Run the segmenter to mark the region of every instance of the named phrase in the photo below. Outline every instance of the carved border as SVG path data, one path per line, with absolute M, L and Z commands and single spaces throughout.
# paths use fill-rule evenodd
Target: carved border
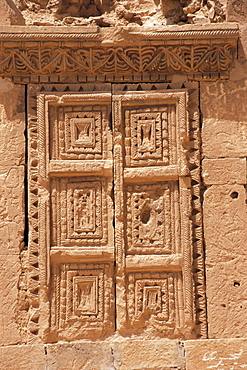
M 151 74 L 199 74 L 196 79 L 202 78 L 202 74 L 206 74 L 210 78 L 216 78 L 208 74 L 217 73 L 225 75 L 231 68 L 235 59 L 238 30 L 234 27 L 219 30 L 215 29 L 202 31 L 198 30 L 190 30 L 155 32 L 136 32 L 126 31 L 127 36 L 123 36 L 116 47 L 113 40 L 105 40 L 110 42 L 109 47 L 104 46 L 104 32 L 94 33 L 41 33 L 37 32 L 24 34 L 5 32 L 0 33 L 0 76 L 73 76 L 77 75 L 92 76 L 112 76 L 112 80 L 118 80 L 118 76 L 135 75 L 143 76 Z M 128 37 L 135 40 L 130 46 Z

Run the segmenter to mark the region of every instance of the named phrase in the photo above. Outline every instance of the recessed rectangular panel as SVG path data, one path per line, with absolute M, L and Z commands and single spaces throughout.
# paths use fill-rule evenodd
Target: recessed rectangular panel
M 113 273 L 112 266 L 107 263 L 89 263 L 85 264 L 79 263 L 64 263 L 53 265 L 53 284 L 54 288 L 53 303 L 53 314 L 52 321 L 58 332 L 59 338 L 69 340 L 85 338 L 93 338 L 98 337 L 107 333 L 111 333 L 114 327 L 114 311 L 113 288 Z
M 171 213 L 171 184 L 167 183 L 159 183 L 157 184 L 144 184 L 128 186 L 125 188 L 127 201 L 126 213 L 127 221 L 126 227 L 127 239 L 127 253 L 134 254 L 160 254 L 171 253 L 172 240 L 171 219 L 173 217 Z
M 138 108 L 134 106 L 133 108 L 127 108 L 123 110 L 125 130 L 125 146 L 126 154 L 125 158 L 127 166 L 136 167 L 134 166 L 157 165 L 169 165 L 169 147 L 168 142 L 169 138 L 168 127 L 168 123 L 169 115 L 167 106 L 159 106 L 155 107 L 151 106 L 146 106 L 142 108 Z

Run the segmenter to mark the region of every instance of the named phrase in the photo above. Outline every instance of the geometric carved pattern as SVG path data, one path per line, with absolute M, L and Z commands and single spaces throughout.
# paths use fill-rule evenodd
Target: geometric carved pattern
M 72 177 L 70 178 L 61 178 L 56 181 L 57 189 L 56 198 L 54 198 L 54 204 L 52 204 L 54 225 L 53 226 L 57 231 L 57 240 L 53 240 L 53 245 L 59 246 L 59 241 L 61 241 L 61 246 L 72 246 L 76 245 L 81 246 L 87 246 L 87 244 L 105 244 L 107 240 L 107 230 L 108 226 L 107 213 L 102 210 L 107 208 L 105 190 L 105 180 L 97 177 L 90 178 L 86 177 Z M 56 226 L 61 224 L 61 230 L 59 233 L 59 228 Z
M 174 330 L 175 320 L 175 288 L 176 274 L 166 273 L 162 272 L 148 273 L 143 272 L 141 273 L 136 272 L 128 274 L 128 314 L 130 322 L 134 322 L 139 326 L 151 326 L 155 329 L 162 332 L 170 333 Z
M 171 217 L 174 217 L 171 214 L 171 189 L 168 183 L 160 183 L 153 185 L 135 185 L 127 187 L 127 253 L 144 254 L 158 254 L 171 253 Z
M 66 147 L 66 152 L 92 152 L 101 153 L 101 112 L 86 112 L 84 113 L 73 113 L 65 115 L 66 127 L 66 137 L 65 141 Z
M 192 279 L 192 225 L 191 221 L 192 203 L 190 172 L 188 165 L 188 150 L 194 144 L 190 142 L 189 119 L 194 119 L 194 126 L 198 125 L 196 109 L 189 111 L 188 107 L 189 93 L 188 89 L 172 90 L 162 90 L 162 88 L 152 92 L 139 84 L 138 90 L 133 91 L 130 85 L 121 90 L 116 86 L 113 94 L 114 112 L 114 141 L 116 145 L 114 149 L 115 166 L 114 179 L 116 188 L 115 193 L 116 236 L 117 282 L 118 286 L 117 309 L 121 305 L 120 318 L 117 322 L 118 327 L 123 328 L 127 325 L 130 332 L 135 333 L 142 328 L 147 328 L 147 333 L 154 330 L 164 336 L 173 337 L 177 331 L 189 339 L 195 336 L 195 329 L 194 283 Z M 126 317 L 122 317 L 122 306 L 126 303 Z M 123 265 L 126 260 L 126 273 L 123 278 Z M 127 289 L 127 301 L 121 289 Z M 124 187 L 122 195 L 119 184 L 123 183 Z M 190 118 L 191 111 L 194 115 Z
M 30 98 L 33 118 L 29 118 L 30 146 L 30 216 L 31 238 L 29 260 L 30 271 L 29 294 L 31 303 L 29 331 L 36 335 L 38 330 L 37 318 L 42 311 L 37 306 L 47 294 L 46 287 L 49 282 L 50 260 L 52 268 L 51 278 L 54 292 L 52 300 L 52 335 L 57 332 L 59 338 L 68 340 L 92 338 L 91 334 L 101 337 L 113 330 L 113 290 L 115 273 L 117 286 L 117 309 L 121 309 L 116 321 L 117 329 L 134 331 L 146 327 L 165 336 L 175 337 L 174 328 L 188 339 L 195 334 L 194 288 L 198 292 L 196 320 L 202 318 L 204 326 L 198 324 L 198 335 L 205 335 L 203 284 L 200 214 L 200 187 L 197 168 L 198 153 L 194 151 L 188 152 L 186 148 L 197 142 L 198 128 L 196 87 L 185 89 L 148 92 L 148 88 L 142 91 L 116 92 L 113 96 L 113 147 L 111 139 L 112 132 L 109 123 L 110 95 L 89 90 L 80 94 L 81 86 L 76 84 L 77 93 L 52 93 L 49 86 L 47 95 L 44 84 L 40 93 L 40 85 Z M 104 169 L 112 165 L 112 148 L 114 155 L 114 197 L 110 197 L 112 186 L 112 172 Z M 194 274 L 194 281 L 199 282 L 195 288 L 191 274 L 193 252 L 199 269 Z M 112 231 L 112 214 L 113 198 L 115 206 L 115 240 Z M 37 91 L 38 95 L 38 126 L 36 115 Z M 191 231 L 196 235 L 192 249 Z M 191 230 L 191 219 L 197 225 L 196 229 Z M 48 318 L 43 313 L 42 322 L 46 321 L 49 328 Z M 196 214 L 192 214 L 191 203 L 196 209 Z M 192 126 L 188 138 L 188 122 Z M 162 176 L 154 178 L 161 170 Z M 113 271 L 114 258 L 117 269 Z M 48 237 L 51 229 L 51 243 Z M 115 257 L 112 251 L 115 243 Z M 38 245 L 34 251 L 34 241 Z M 193 183 L 188 182 L 190 175 Z M 49 230 L 49 219 L 52 223 Z
M 126 166 L 133 166 L 156 165 L 167 165 L 169 160 L 168 157 L 168 127 L 167 122 L 168 118 L 167 107 L 145 108 L 145 113 L 143 109 L 125 110 L 125 128 Z
M 101 149 L 106 149 L 102 142 L 102 131 L 106 135 L 107 113 L 107 107 L 103 105 L 100 106 L 96 105 L 88 104 L 85 106 L 81 105 L 61 106 L 57 107 L 50 106 L 50 123 L 52 130 L 52 135 L 53 139 L 52 144 L 52 159 L 102 159 L 105 154 Z
M 86 34 L 74 34 L 70 33 L 64 34 L 47 33 L 42 35 L 37 32 L 20 38 L 19 34 L 0 34 L 1 45 L 0 52 L 0 75 L 67 75 L 122 75 L 131 74 L 140 75 L 154 73 L 198 73 L 223 72 L 230 68 L 233 61 L 236 48 L 237 29 L 216 30 L 212 29 L 199 32 L 188 31 L 162 32 L 128 32 L 125 42 L 126 46 L 119 45 L 106 48 L 100 45 L 102 35 L 98 33 Z M 10 39 L 14 39 L 13 46 L 7 41 L 5 46 L 6 36 Z M 156 41 L 151 45 L 146 43 L 147 38 Z M 133 45 L 129 45 L 128 39 L 133 40 Z M 61 47 L 61 42 L 67 46 Z M 45 37 L 45 41 L 38 38 Z M 196 45 L 194 39 L 198 41 Z
M 88 337 L 95 332 L 112 331 L 113 323 L 113 318 L 112 314 L 113 306 L 113 293 L 112 270 L 110 265 L 101 263 L 87 264 L 69 264 L 53 265 L 53 274 L 55 314 L 53 318 L 53 325 L 64 329 L 60 337 L 73 334 L 73 338 Z

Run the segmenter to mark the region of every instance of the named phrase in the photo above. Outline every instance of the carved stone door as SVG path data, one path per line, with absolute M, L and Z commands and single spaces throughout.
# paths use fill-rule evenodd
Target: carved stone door
M 29 244 L 30 284 L 29 288 L 31 305 L 29 324 L 32 336 L 38 333 L 49 341 L 60 339 L 73 340 L 83 338 L 102 339 L 116 331 L 123 335 L 139 334 L 170 337 L 192 337 L 196 318 L 194 299 L 195 295 L 192 271 L 192 194 L 188 161 L 189 123 L 188 109 L 189 89 L 167 90 L 165 84 L 119 85 L 84 84 L 67 87 L 61 85 L 31 86 L 29 93 L 29 192 L 30 238 Z

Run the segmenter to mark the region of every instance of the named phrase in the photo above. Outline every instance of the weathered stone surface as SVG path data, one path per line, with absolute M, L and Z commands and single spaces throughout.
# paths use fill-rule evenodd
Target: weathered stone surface
M 210 338 L 235 337 L 246 337 L 246 332 L 247 318 L 246 313 L 246 277 L 245 272 L 247 268 L 247 252 L 245 247 L 247 242 L 247 232 L 246 225 L 247 221 L 245 200 L 246 198 L 246 192 L 244 186 L 238 185 L 213 185 L 204 193 L 204 231 L 206 247 L 206 267 L 208 314 L 208 329 Z
M 247 28 L 242 25 L 237 62 L 228 81 L 220 81 L 233 63 L 237 26 L 214 27 L 197 25 L 224 21 L 226 1 L 153 1 L 51 0 L 15 0 L 29 24 L 44 25 L 94 25 L 90 27 L 61 28 L 48 31 L 42 28 L 17 28 L 9 37 L 1 28 L 1 73 L 15 76 L 13 80 L 28 83 L 31 74 L 37 84 L 28 87 L 28 158 L 24 162 L 25 146 L 24 87 L 2 80 L 0 86 L 0 264 L 0 346 L 0 368 L 15 370 L 43 369 L 60 370 L 130 370 L 185 369 L 183 347 L 174 338 L 206 337 L 207 324 L 210 338 L 221 338 L 217 340 L 185 342 L 187 370 L 214 368 L 238 370 L 247 366 L 245 354 L 246 340 L 229 341 L 222 338 L 246 337 L 247 316 L 246 284 L 247 256 L 246 205 L 247 107 L 246 69 Z M 199 73 L 187 79 L 210 78 L 218 81 L 200 83 L 203 159 L 202 172 L 205 186 L 210 186 L 202 195 L 200 183 L 200 135 L 197 85 L 183 84 L 187 78 L 175 74 Z M 25 165 L 28 169 L 29 246 L 24 246 L 24 221 L 23 192 Z M 228 1 L 228 19 L 242 21 L 246 15 L 245 2 Z M 202 231 L 205 237 L 208 317 L 205 309 Z M 14 17 L 3 6 L 0 23 L 13 25 Z M 176 87 L 166 83 L 143 83 L 141 74 L 146 67 L 145 76 L 151 80 L 174 80 Z M 106 78 L 104 72 L 109 76 L 109 81 L 128 81 L 132 83 L 115 84 L 83 83 Z M 16 345 L 27 342 L 42 342 L 40 346 Z M 95 26 L 128 26 L 132 24 L 136 27 L 112 27 L 102 30 Z M 62 74 L 66 75 L 67 86 L 59 83 Z M 160 27 L 172 23 L 180 24 L 171 28 Z M 174 77 L 155 74 L 172 72 Z M 193 29 L 186 25 L 180 28 L 185 23 L 196 24 Z M 204 231 L 202 227 L 202 206 L 204 214 Z
M 13 86 L 15 85 L 1 79 L 0 84 L 0 185 L 1 189 L 0 212 L 0 241 L 1 245 L 0 258 L 0 319 L 0 343 L 6 345 L 20 342 L 20 336 L 18 318 L 18 288 L 20 273 L 20 249 L 23 247 L 24 225 L 24 137 L 25 121 L 23 100 L 24 94 L 24 90 L 23 86 Z
M 171 1 L 163 0 L 158 1 L 148 0 L 142 1 L 136 0 L 120 1 L 106 0 L 108 1 L 96 0 L 76 0 L 70 1 L 60 0 L 56 1 L 42 0 L 15 0 L 15 1 L 26 20 L 27 24 L 45 25 L 58 24 L 97 24 L 104 27 L 126 25 L 135 23 L 135 24 L 152 26 L 177 23 L 182 25 L 186 23 L 201 24 L 224 22 L 226 11 L 226 0 L 219 0 L 203 2 L 195 0 L 175 0 Z
M 186 359 L 186 370 L 205 370 L 209 369 L 230 370 L 238 370 L 247 368 L 247 340 L 242 338 L 243 339 L 207 340 L 187 341 L 184 343 L 185 347 Z
M 211 185 L 216 184 L 214 185 L 235 184 L 246 184 L 247 179 L 246 178 L 246 158 L 225 158 L 223 159 L 204 159 L 202 162 L 202 175 L 205 185 Z
M 0 321 L 0 345 L 6 345 L 15 344 L 19 343 L 21 339 L 20 334 L 19 325 L 20 327 L 18 312 L 18 288 L 20 272 L 20 260 L 18 255 L 0 255 Z M 1 358 L 0 361 L 1 364 Z
M 150 341 L 148 340 L 142 340 L 131 340 L 114 343 L 113 347 L 114 351 L 114 363 L 115 369 L 122 370 L 132 370 L 155 369 L 161 369 L 182 368 L 183 362 L 182 350 L 179 345 L 177 341 L 165 340 L 163 339 Z
M 0 24 L 3 25 L 24 25 L 25 21 L 21 13 L 13 2 L 12 0 L 0 0 L 0 10 L 1 8 L 0 15 Z
M 246 80 L 243 79 L 238 81 L 219 81 L 212 83 L 201 83 L 201 104 L 203 117 L 202 144 L 203 154 L 206 158 L 239 157 L 247 157 L 247 107 L 246 103 L 247 97 L 247 91 Z
M 0 347 L 0 366 L 1 370 L 67 370 L 138 370 L 149 369 L 153 370 L 160 369 L 168 370 L 172 368 L 180 369 L 184 369 L 184 356 L 183 349 L 177 341 L 165 339 L 145 341 L 140 339 L 138 340 L 125 339 L 119 340 L 116 339 L 112 341 L 91 343 L 80 341 L 82 342 L 50 344 L 11 346 Z
M 44 345 L 22 345 L 20 346 L 10 346 L 0 347 L 0 366 L 1 370 L 43 370 L 47 369 L 46 364 L 46 358 L 44 349 Z
M 227 0 L 227 8 L 226 17 L 227 21 L 233 22 L 246 23 L 247 11 L 247 2 L 244 0 Z
M 74 343 L 49 344 L 46 346 L 47 354 L 47 368 L 50 370 L 68 370 L 66 369 L 75 370 L 81 369 L 86 370 L 109 370 L 113 370 L 117 368 L 114 365 L 114 356 L 111 347 L 110 343 L 102 343 L 76 342 Z

